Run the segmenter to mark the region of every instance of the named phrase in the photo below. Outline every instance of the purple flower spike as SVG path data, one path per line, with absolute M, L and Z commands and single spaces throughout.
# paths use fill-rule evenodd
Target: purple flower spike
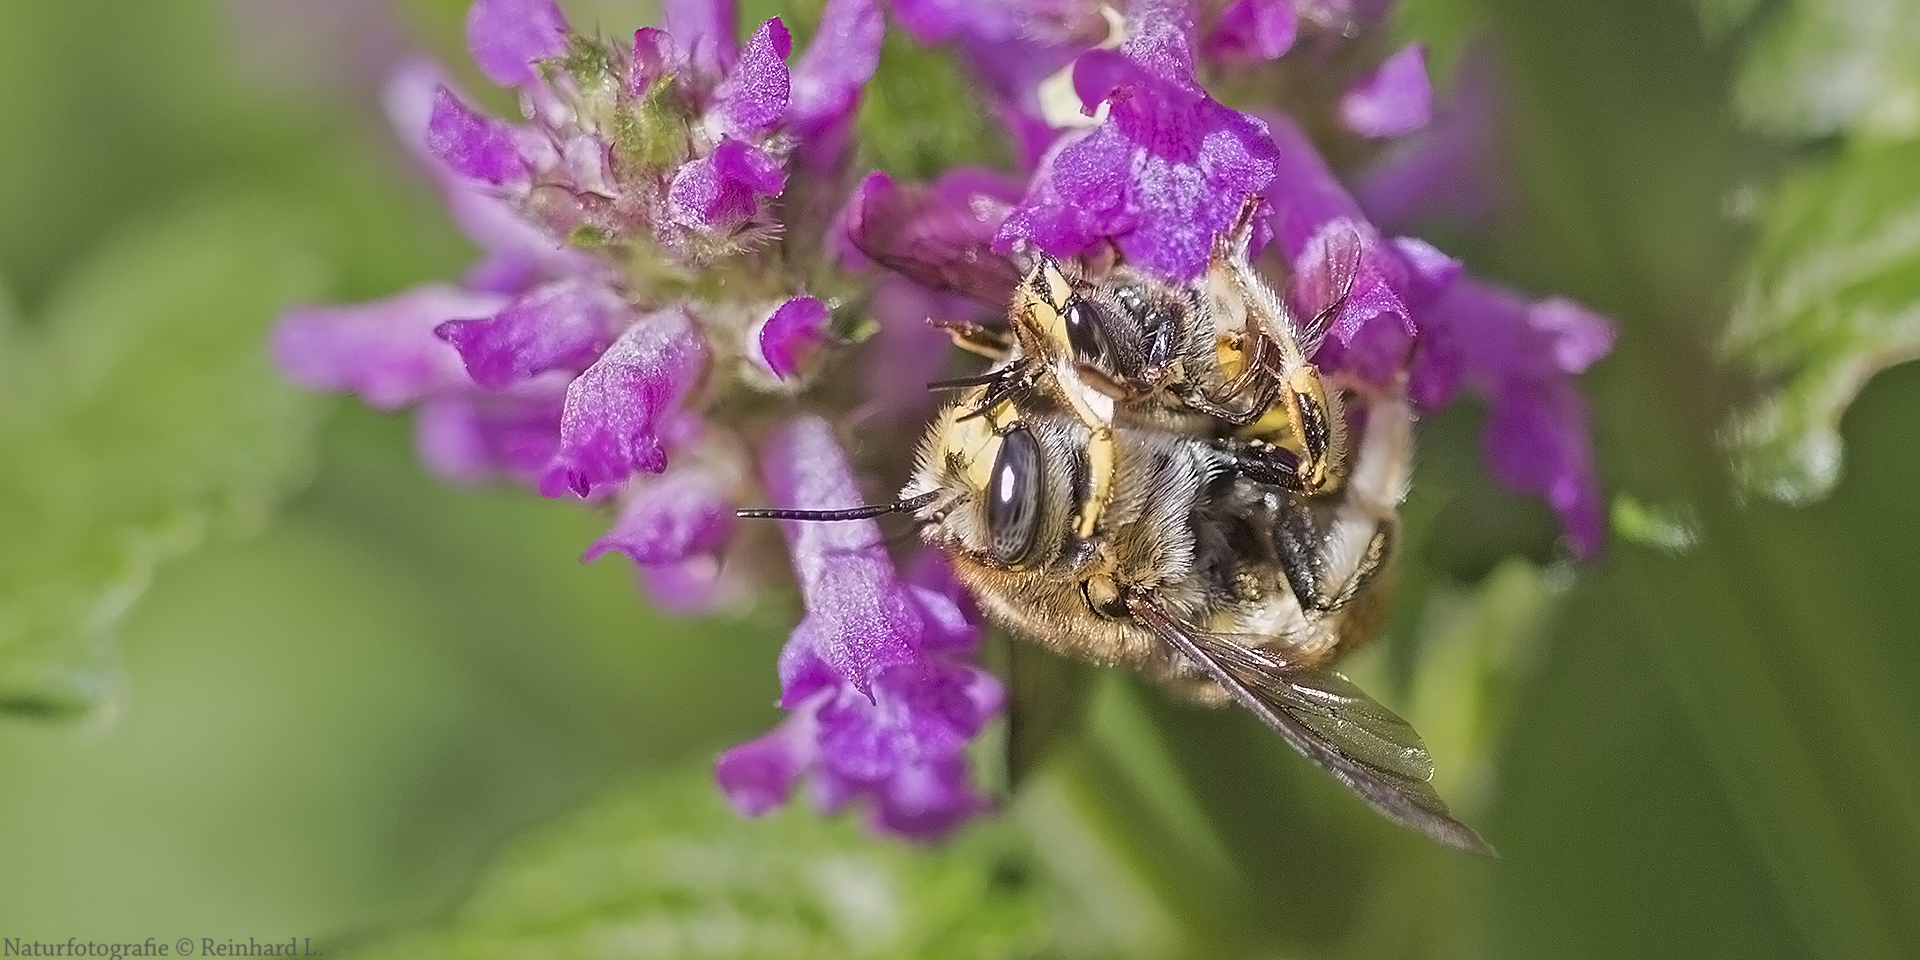
M 782 702 L 794 715 L 769 735 L 726 752 L 716 764 L 716 778 L 736 808 L 752 816 L 784 803 L 799 776 L 811 772 L 816 802 L 829 811 L 863 799 L 870 803 L 870 819 L 878 829 L 933 840 L 990 805 L 969 783 L 965 746 L 1004 705 L 1004 691 L 991 676 L 957 659 L 971 656 L 979 634 L 954 597 L 935 584 L 909 584 L 897 576 L 876 523 L 869 521 L 818 523 L 787 521 L 784 526 L 807 613 L 781 655 Z M 860 494 L 827 422 L 807 417 L 774 435 L 763 455 L 769 491 L 780 507 L 832 508 L 858 505 Z
M 716 552 L 726 543 L 733 524 L 734 497 L 726 478 L 706 469 L 677 467 L 659 477 L 633 481 L 624 495 L 626 504 L 613 528 L 588 549 L 582 559 L 588 563 L 616 550 L 640 566 L 664 566 L 680 563 L 695 555 Z
M 359 306 L 297 308 L 284 315 L 273 332 L 271 352 L 282 373 L 296 384 L 315 389 L 357 392 L 367 404 L 382 409 L 398 408 L 443 390 L 460 388 L 465 377 L 456 351 L 433 336 L 433 328 L 453 317 L 482 315 L 499 310 L 506 303 L 503 297 L 442 286 L 423 286 L 387 300 Z
M 568 22 L 552 0 L 476 0 L 467 15 L 467 36 L 469 47 L 480 70 L 496 84 L 507 87 L 527 86 L 538 78 L 532 66 L 535 61 L 560 55 L 566 51 Z
M 436 89 L 427 131 L 427 145 L 430 152 L 450 169 L 464 177 L 497 186 L 524 181 L 528 175 L 528 166 L 518 147 L 516 128 L 472 110 L 443 85 Z
M 877 674 L 891 667 L 926 668 L 917 646 L 926 625 L 918 598 L 898 580 L 877 524 L 871 521 L 817 523 L 783 521 L 795 575 L 808 611 L 789 641 L 789 650 L 802 651 L 867 697 Z M 827 422 L 811 417 L 797 421 L 773 436 L 762 455 L 767 485 L 776 505 L 785 508 L 832 509 L 859 506 L 864 500 Z M 783 701 L 792 708 L 817 686 L 813 683 L 787 683 Z
M 1131 262 L 1172 279 L 1191 280 L 1205 270 L 1214 237 L 1228 229 L 1245 195 L 1265 189 L 1276 173 L 1276 155 L 1264 122 L 1221 105 L 1199 87 L 1193 73 L 1192 18 L 1185 4 L 1153 0 L 1130 6 L 1128 24 L 1141 30 L 1115 51 L 1096 50 L 1083 55 L 1075 64 L 1074 85 L 1090 115 L 1103 100 L 1111 109 L 1107 120 L 1089 135 L 1063 144 L 1044 160 L 1027 195 L 999 229 L 996 245 L 1002 251 L 1024 238 L 1059 256 L 1087 252 L 1103 238 L 1111 238 Z
M 693 71 L 709 77 L 720 77 L 732 70 L 738 54 L 736 36 L 737 8 L 733 0 L 667 0 L 663 5 L 663 20 L 666 31 L 686 56 Z
M 1483 451 L 1496 478 L 1513 489 L 1544 496 L 1557 513 L 1576 552 L 1586 558 L 1598 552 L 1604 538 L 1603 505 L 1589 437 L 1585 405 L 1574 378 L 1611 349 L 1615 332 L 1609 321 L 1579 305 L 1559 298 L 1531 303 L 1514 292 L 1464 277 L 1423 318 L 1423 348 L 1413 371 L 1412 393 L 1424 407 L 1446 403 L 1461 386 L 1489 398 L 1490 413 L 1483 437 Z
M 1234 0 L 1226 8 L 1204 43 L 1203 50 L 1209 59 L 1230 64 L 1249 64 L 1275 59 L 1285 54 L 1292 46 L 1297 36 L 1299 23 L 1292 0 Z
M 749 41 L 736 66 L 716 94 L 716 113 L 720 120 L 722 132 L 731 137 L 745 140 L 762 138 L 787 117 L 792 79 L 785 61 L 791 50 L 791 39 L 783 23 L 776 17 L 764 22 Z
M 728 139 L 721 142 L 710 155 L 683 165 L 675 175 L 669 190 L 669 214 L 675 223 L 694 229 L 729 232 L 756 214 L 761 196 L 778 196 L 785 189 L 786 173 L 781 164 L 761 149 L 742 141 Z
M 595 488 L 621 483 L 635 472 L 660 473 L 667 463 L 661 430 L 688 390 L 704 373 L 707 355 L 705 342 L 689 317 L 677 308 L 642 317 L 567 388 L 560 433 L 560 446 L 540 480 L 539 491 L 550 498 L 569 491 L 586 498 Z
M 456 347 L 475 383 L 495 392 L 552 369 L 582 370 L 600 356 L 631 319 L 631 309 L 622 297 L 601 285 L 568 279 L 543 285 L 520 297 L 491 318 L 452 320 L 436 328 L 435 335 Z
M 813 297 L 803 296 L 788 300 L 774 311 L 762 327 L 758 336 L 761 358 L 772 372 L 781 379 L 789 378 L 798 372 L 803 361 L 823 343 L 828 328 L 829 311 L 825 304 Z
M 1339 103 L 1341 122 L 1349 129 L 1366 137 L 1385 138 L 1402 136 L 1426 126 L 1432 115 L 1433 93 L 1426 69 L 1426 53 L 1424 44 L 1413 43 L 1382 63 L 1373 74 L 1350 89 Z
M 876 0 L 827 0 L 817 31 L 792 72 L 791 128 L 801 139 L 799 149 L 802 162 L 810 169 L 827 170 L 843 155 L 859 93 L 878 67 L 885 22 Z

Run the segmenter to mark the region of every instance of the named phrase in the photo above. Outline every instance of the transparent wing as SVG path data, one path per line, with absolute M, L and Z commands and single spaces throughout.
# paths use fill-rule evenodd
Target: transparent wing
M 1307 258 L 1307 268 L 1294 277 L 1292 294 L 1296 304 L 1312 312 L 1297 336 L 1307 356 L 1311 357 L 1346 303 L 1356 279 L 1362 254 L 1362 242 L 1357 232 L 1349 227 L 1327 232 L 1319 250 L 1311 249 L 1305 252 L 1321 254 Z
M 1134 617 L 1185 656 L 1297 751 L 1324 768 L 1382 814 L 1452 847 L 1482 855 L 1495 855 L 1491 846 L 1468 826 L 1453 818 L 1443 800 L 1428 782 L 1432 774 L 1431 758 L 1414 728 L 1337 673 L 1326 670 L 1291 673 L 1243 640 L 1195 630 L 1149 600 L 1135 597 L 1128 602 Z
M 993 226 L 969 209 L 939 200 L 928 187 L 900 186 L 892 189 L 864 192 L 848 213 L 847 231 L 857 248 L 881 265 L 926 286 L 962 294 L 1004 312 L 1022 273 L 1012 261 L 991 251 Z

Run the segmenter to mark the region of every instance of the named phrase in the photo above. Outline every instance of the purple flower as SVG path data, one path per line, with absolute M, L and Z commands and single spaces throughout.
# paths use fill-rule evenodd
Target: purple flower
M 860 90 L 878 67 L 884 24 L 877 0 L 827 0 L 816 34 L 793 71 L 790 124 L 801 140 L 799 148 L 803 165 L 814 171 L 826 171 L 837 165 L 846 152 L 854 111 L 858 104 Z
M 1333 263 L 1353 263 L 1348 296 L 1315 360 L 1324 367 L 1381 383 L 1407 367 L 1408 349 L 1417 340 L 1408 388 L 1413 399 L 1426 410 L 1443 406 L 1465 385 L 1492 401 L 1484 453 L 1495 477 L 1511 488 L 1544 496 L 1558 513 L 1576 551 L 1586 557 L 1598 551 L 1604 533 L 1598 479 L 1591 453 L 1584 407 L 1572 378 L 1610 349 L 1613 331 L 1606 320 L 1565 300 L 1530 305 L 1516 295 L 1463 277 L 1458 263 L 1423 242 L 1408 238 L 1384 239 L 1369 223 L 1297 127 L 1278 119 L 1272 126 L 1283 170 L 1268 192 L 1281 248 L 1294 258 L 1293 306 L 1307 315 L 1330 301 L 1331 288 L 1345 278 L 1328 275 Z M 1343 235 L 1358 244 L 1352 256 L 1334 256 Z
M 1471 45 L 1459 61 L 1448 95 L 1429 126 L 1395 144 L 1360 172 L 1354 183 L 1354 195 L 1376 224 L 1389 231 L 1409 230 L 1433 215 L 1468 225 L 1480 225 L 1510 200 L 1511 178 L 1502 168 L 1504 134 L 1501 115 L 1499 67 L 1489 44 Z
M 530 485 L 536 483 L 557 450 L 563 389 L 552 382 L 535 384 L 508 394 L 489 394 L 470 390 L 446 392 L 422 400 L 415 421 L 415 445 L 423 462 L 438 475 L 455 483 L 473 484 L 491 480 L 503 474 Z
M 953 43 L 978 80 L 987 101 L 1007 124 L 1023 168 L 1032 169 L 1059 133 L 1044 121 L 1039 92 L 1041 84 L 1108 35 L 1110 28 L 1098 5 L 1084 0 L 895 0 L 891 7 L 902 31 L 921 44 Z
M 1298 33 L 1299 19 L 1293 0 L 1231 0 L 1203 44 L 1203 51 L 1209 59 L 1228 64 L 1245 65 L 1278 58 L 1290 50 Z
M 714 111 L 722 134 L 737 138 L 757 138 L 767 136 L 786 116 L 790 102 L 791 78 L 785 61 L 791 50 L 791 40 L 787 30 L 778 18 L 763 22 L 751 39 L 735 67 L 716 93 Z
M 1418 241 L 1388 241 L 1371 225 L 1303 133 L 1289 120 L 1276 117 L 1270 126 L 1280 172 L 1264 195 L 1273 209 L 1272 220 L 1281 249 L 1293 263 L 1296 291 L 1312 291 L 1293 298 L 1296 309 L 1311 317 L 1344 288 L 1347 300 L 1329 322 L 1317 361 L 1330 369 L 1348 370 L 1382 384 L 1405 365 L 1405 353 L 1418 331 L 1414 312 L 1435 298 L 1457 274 L 1459 265 Z
M 619 484 L 636 472 L 660 473 L 668 463 L 663 433 L 687 392 L 705 373 L 708 346 L 684 310 L 669 309 L 640 318 L 567 388 L 561 423 L 559 448 L 540 482 L 541 494 L 552 497 L 569 490 L 584 498 L 597 488 Z
M 1577 554 L 1585 558 L 1598 553 L 1604 537 L 1604 508 L 1589 435 L 1585 405 L 1574 378 L 1610 351 L 1615 334 L 1610 322 L 1574 302 L 1556 298 L 1532 303 L 1514 292 L 1464 277 L 1422 318 L 1422 353 L 1414 369 L 1415 400 L 1430 408 L 1446 403 L 1463 387 L 1485 397 L 1491 407 L 1483 435 L 1483 452 L 1495 477 L 1513 489 L 1543 496 L 1557 513 Z
M 762 199 L 778 195 L 785 187 L 786 175 L 779 161 L 758 148 L 741 141 L 728 139 L 720 142 L 711 154 L 682 166 L 675 175 L 669 193 L 669 217 L 678 225 L 724 233 L 736 230 L 757 214 L 763 214 Z
M 453 320 L 435 327 L 435 335 L 457 348 L 473 381 L 486 389 L 498 391 L 550 370 L 563 369 L 578 373 L 598 358 L 633 318 L 626 300 L 604 287 L 575 280 L 561 280 L 542 285 L 521 296 L 489 318 Z
M 828 329 L 829 311 L 825 304 L 813 297 L 795 297 L 776 308 L 761 327 L 756 338 L 761 360 L 776 377 L 787 379 L 797 374 L 805 360 L 824 343 Z
M 1004 304 L 1020 278 L 1018 271 L 1007 259 L 991 252 L 992 238 L 1018 195 L 1018 186 L 996 172 L 964 166 L 946 171 L 933 185 L 899 187 L 884 173 L 873 173 L 857 188 L 829 242 L 844 238 L 846 244 L 835 249 L 835 259 L 852 270 L 868 266 L 866 250 L 885 257 L 897 272 L 878 281 L 867 307 L 879 327 L 867 348 L 872 361 L 861 365 L 869 401 L 857 414 L 912 421 L 931 411 L 932 395 L 926 388 L 946 363 L 945 336 L 928 325 L 929 320 L 960 321 L 986 319 L 1005 310 L 985 307 L 989 301 Z
M 1340 119 L 1348 129 L 1367 137 L 1386 138 L 1402 136 L 1424 127 L 1432 116 L 1432 88 L 1427 76 L 1424 45 L 1416 43 L 1408 46 L 1380 65 L 1375 72 L 1348 91 L 1339 103 Z
M 1117 50 L 1095 50 L 1082 55 L 1075 65 L 1074 86 L 1089 116 L 1104 101 L 1110 110 L 1106 121 L 1083 137 L 1062 142 L 1042 163 L 1026 196 L 1002 225 L 997 238 L 1002 250 L 1023 239 L 1057 255 L 1079 254 L 1111 239 L 1132 263 L 1173 279 L 1192 279 L 1205 270 L 1214 237 L 1228 229 L 1244 195 L 1262 190 L 1274 179 L 1277 157 L 1264 122 L 1216 103 L 1197 83 L 1192 45 L 1193 20 L 1187 4 L 1178 0 L 1137 0 L 1128 7 L 1129 39 Z
M 1004 703 L 996 680 L 968 663 L 977 642 L 977 629 L 949 593 L 899 579 L 876 524 L 870 521 L 808 523 L 788 520 L 784 527 L 807 612 L 781 655 L 782 704 L 794 714 L 771 734 L 722 754 L 715 775 L 738 810 L 753 815 L 785 802 L 798 776 L 812 772 L 816 800 L 828 810 L 865 798 L 876 827 L 924 839 L 939 836 L 989 805 L 968 781 L 964 748 Z M 773 501 L 784 507 L 831 508 L 857 505 L 863 499 L 827 422 L 809 416 L 791 424 L 772 437 L 761 457 Z
M 561 55 L 566 50 L 568 29 L 564 16 L 551 0 L 477 0 L 469 10 L 467 21 L 468 43 L 477 64 L 489 79 L 502 86 L 527 86 L 538 80 L 532 65 L 537 61 Z
M 665 32 L 675 38 L 688 66 L 696 75 L 712 78 L 723 76 L 732 69 L 738 55 L 738 47 L 735 34 L 738 16 L 737 5 L 731 0 L 665 0 L 662 6 Z
M 434 175 L 454 221 L 486 252 L 485 258 L 467 273 L 466 282 L 470 288 L 512 293 L 523 289 L 541 274 L 573 274 L 591 271 L 591 261 L 580 251 L 564 247 L 517 213 L 513 205 L 483 179 L 474 179 L 455 171 L 436 155 L 430 131 L 443 89 L 451 93 L 448 78 L 435 66 L 417 61 L 403 66 L 387 85 L 384 102 L 390 122 L 403 141 Z
M 433 336 L 434 329 L 451 318 L 491 313 L 505 305 L 502 296 L 434 285 L 421 287 L 385 301 L 359 306 L 298 308 L 288 312 L 274 330 L 271 349 L 277 366 L 291 381 L 313 389 L 355 392 L 376 409 L 394 409 L 465 384 L 466 376 L 456 351 Z

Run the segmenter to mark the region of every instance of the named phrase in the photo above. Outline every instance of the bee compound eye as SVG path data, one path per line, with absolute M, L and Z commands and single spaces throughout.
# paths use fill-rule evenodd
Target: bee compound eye
M 1068 341 L 1077 359 L 1104 367 L 1109 362 L 1112 349 L 1107 335 L 1105 319 L 1097 305 L 1078 295 L 1069 298 L 1062 313 Z
M 1042 480 L 1042 465 L 1038 443 L 1025 427 L 1016 426 L 1003 436 L 991 471 L 986 503 L 986 520 L 992 551 L 996 558 L 1007 564 L 1018 564 L 1031 553 L 1038 534 Z

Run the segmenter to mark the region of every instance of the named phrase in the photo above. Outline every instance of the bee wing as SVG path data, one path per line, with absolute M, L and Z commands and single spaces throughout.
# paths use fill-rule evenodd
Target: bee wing
M 1299 340 L 1306 355 L 1311 357 L 1349 297 L 1357 276 L 1362 253 L 1362 243 L 1359 234 L 1349 226 L 1325 233 L 1323 241 L 1324 246 L 1319 257 L 1309 259 L 1308 268 L 1295 276 L 1293 287 L 1294 301 L 1315 312 L 1299 329 Z
M 1128 602 L 1134 617 L 1190 660 L 1297 751 L 1321 766 L 1383 815 L 1452 847 L 1481 855 L 1494 855 L 1493 848 L 1471 828 L 1452 817 L 1446 805 L 1428 781 L 1433 771 L 1430 756 L 1414 728 L 1339 674 L 1326 670 L 1289 674 L 1257 650 L 1236 639 L 1195 630 L 1152 602 L 1137 597 Z
M 861 191 L 847 216 L 847 233 L 860 250 L 879 264 L 926 286 L 961 294 L 1005 312 L 1022 274 L 1013 262 L 991 251 L 993 226 L 972 212 L 941 201 L 928 187 L 900 186 L 889 189 Z

